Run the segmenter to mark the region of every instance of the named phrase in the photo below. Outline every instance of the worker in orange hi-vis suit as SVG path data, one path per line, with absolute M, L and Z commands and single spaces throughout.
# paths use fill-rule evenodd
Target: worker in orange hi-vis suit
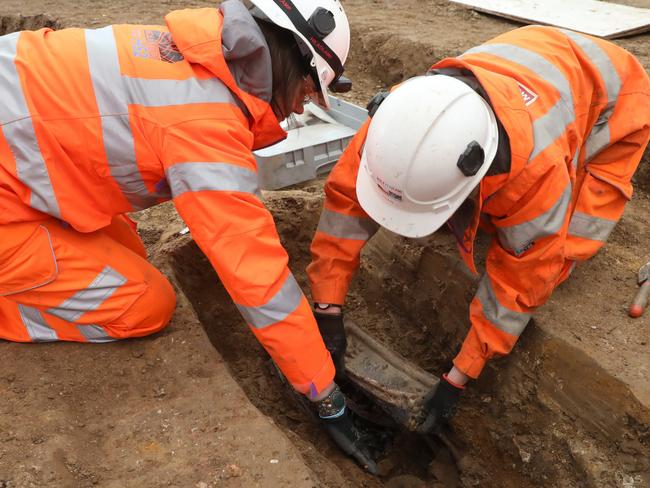
M 175 295 L 168 281 L 146 261 L 146 253 L 131 221 L 124 215 L 172 199 L 196 241 L 211 262 L 249 326 L 296 390 L 316 401 L 327 428 L 344 432 L 338 436 L 343 448 L 361 458 L 342 398 L 333 382 L 334 366 L 320 336 L 310 307 L 288 267 L 271 215 L 259 200 L 257 169 L 252 151 L 275 143 L 287 137 L 279 122 L 293 112 L 301 113 L 304 101 L 312 98 L 327 108 L 327 89 L 347 89 L 350 81 L 341 77 L 349 46 L 349 23 L 338 0 L 254 0 L 249 9 L 238 0 L 227 0 L 217 8 L 175 11 L 166 16 L 166 26 L 115 25 L 102 28 L 26 31 L 0 36 L 0 313 L 0 339 L 27 342 L 58 341 L 102 342 L 151 334 L 166 326 L 175 307 Z
M 434 65 L 426 76 L 413 78 L 370 102 L 371 119 L 362 127 L 326 181 L 326 199 L 312 247 L 313 260 L 308 268 L 317 322 L 339 369 L 346 344 L 341 311 L 352 275 L 358 269 L 360 250 L 379 225 L 406 237 L 428 236 L 446 223 L 456 236 L 463 259 L 474 273 L 473 242 L 479 225 L 495 235 L 488 250 L 485 272 L 470 307 L 471 327 L 452 367 L 428 401 L 429 415 L 420 428 L 426 432 L 451 417 L 466 381 L 478 377 L 489 358 L 509 353 L 537 307 L 544 303 L 557 285 L 568 277 L 576 262 L 590 258 L 602 247 L 632 195 L 631 179 L 641 159 L 650 135 L 650 80 L 639 62 L 629 53 L 610 42 L 573 32 L 549 27 L 531 26 L 508 32 L 455 58 L 445 59 Z

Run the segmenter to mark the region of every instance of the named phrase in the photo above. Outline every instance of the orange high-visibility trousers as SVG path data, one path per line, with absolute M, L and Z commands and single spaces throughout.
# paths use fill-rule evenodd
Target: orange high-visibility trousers
M 81 233 L 55 219 L 0 225 L 0 334 L 0 338 L 20 342 L 43 342 L 60 340 L 86 342 L 104 342 L 119 339 L 149 335 L 162 329 L 169 321 L 175 307 L 175 293 L 166 278 L 147 261 L 144 247 L 131 221 L 125 216 L 116 216 L 108 227 L 89 233 Z

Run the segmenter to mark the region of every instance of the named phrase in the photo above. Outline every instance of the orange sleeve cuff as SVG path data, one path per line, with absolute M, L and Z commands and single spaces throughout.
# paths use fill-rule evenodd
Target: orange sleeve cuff
M 328 356 L 323 366 L 315 376 L 314 376 L 309 384 L 305 384 L 299 385 L 293 384 L 294 389 L 303 394 L 307 395 L 311 398 L 315 398 L 317 396 L 330 385 L 334 382 L 335 368 L 331 356 L 328 351 Z
M 470 345 L 467 337 L 462 346 L 460 351 L 453 361 L 454 366 L 462 372 L 471 378 L 474 379 L 478 378 L 487 362 L 487 360 L 481 353 L 481 351 Z
M 311 286 L 311 292 L 313 302 L 332 304 L 343 306 L 347 294 L 348 288 L 339 286 L 337 280 L 333 281 L 312 281 Z

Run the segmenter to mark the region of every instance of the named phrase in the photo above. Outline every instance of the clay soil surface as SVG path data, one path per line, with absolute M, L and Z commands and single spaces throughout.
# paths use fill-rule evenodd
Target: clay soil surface
M 635 275 L 640 265 L 650 260 L 650 158 L 647 152 L 635 179 L 638 189 L 604 251 L 580 267 L 539 312 L 510 357 L 493 362 L 467 393 L 449 432 L 431 444 L 406 433 L 390 431 L 381 456 L 379 478 L 366 475 L 336 449 L 309 414 L 289 396 L 265 354 L 245 326 L 208 263 L 189 236 L 177 234 L 185 226 L 168 203 L 135 216 L 152 261 L 168 275 L 179 293 L 179 305 L 169 328 L 154 337 L 105 345 L 0 343 L 0 487 L 78 487 L 355 486 L 424 487 L 485 486 L 650 487 L 650 318 L 629 319 L 625 309 L 636 290 Z M 366 248 L 363 263 L 345 308 L 349 317 L 411 361 L 435 375 L 447 368 L 467 329 L 467 306 L 477 282 L 458 262 L 451 237 L 443 233 L 425 242 L 406 241 L 381 230 Z M 424 71 L 436 60 L 457 54 L 519 24 L 467 10 L 442 0 L 344 0 L 354 36 L 348 71 L 356 86 L 345 98 L 363 106 L 377 90 Z M 45 26 L 98 27 L 113 23 L 160 24 L 165 13 L 178 8 L 213 6 L 213 2 L 181 1 L 2 0 L 0 32 Z M 291 258 L 291 268 L 307 293 L 305 269 L 322 202 L 322 180 L 316 180 L 295 188 L 263 194 Z M 650 33 L 615 41 L 638 56 L 646 69 L 650 69 Z M 648 7 L 646 0 L 617 2 Z

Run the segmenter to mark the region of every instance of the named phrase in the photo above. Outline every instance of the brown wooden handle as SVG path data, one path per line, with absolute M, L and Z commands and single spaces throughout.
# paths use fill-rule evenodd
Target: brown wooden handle
M 648 301 L 648 297 L 650 293 L 650 280 L 647 280 L 643 283 L 642 283 L 636 295 L 634 300 L 631 305 L 629 311 L 629 315 L 634 318 L 640 317 L 643 313 L 647 305 Z

